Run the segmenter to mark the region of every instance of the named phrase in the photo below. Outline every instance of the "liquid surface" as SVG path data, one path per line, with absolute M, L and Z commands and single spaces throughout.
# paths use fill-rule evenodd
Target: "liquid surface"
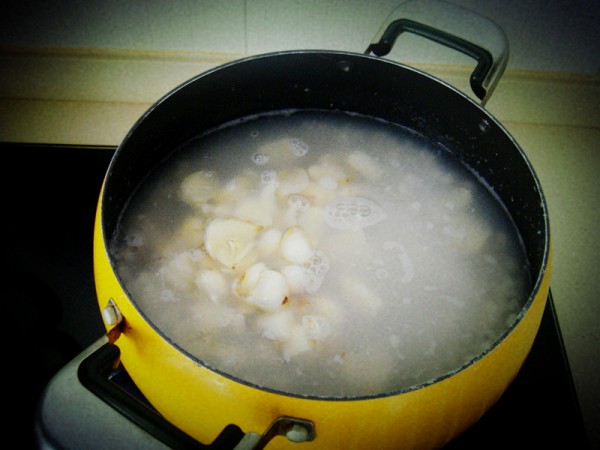
M 213 368 L 259 386 L 300 395 L 351 397 L 381 394 L 423 383 L 459 368 L 493 344 L 516 318 L 529 294 L 528 266 L 518 234 L 500 202 L 471 172 L 420 136 L 397 126 L 365 117 L 340 113 L 300 112 L 257 117 L 224 127 L 190 143 L 178 151 L 138 189 L 124 215 L 111 250 L 127 292 L 148 318 L 172 341 Z

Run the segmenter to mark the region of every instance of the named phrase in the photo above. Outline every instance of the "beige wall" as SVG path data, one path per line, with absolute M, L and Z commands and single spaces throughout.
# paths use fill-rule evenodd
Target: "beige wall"
M 284 49 L 317 48 L 363 51 L 388 15 L 403 0 L 180 0 L 170 1 L 148 0 L 85 0 L 21 0 L 3 2 L 6 13 L 0 14 L 0 44 L 69 48 L 110 48 L 142 50 L 170 50 L 240 54 L 252 54 Z M 511 68 L 535 70 L 600 73 L 600 9 L 596 0 L 451 0 L 456 4 L 493 18 L 506 32 L 511 43 Z M 453 63 L 464 61 L 441 49 L 429 48 L 420 40 L 407 37 L 409 44 L 402 46 L 402 60 L 406 62 Z

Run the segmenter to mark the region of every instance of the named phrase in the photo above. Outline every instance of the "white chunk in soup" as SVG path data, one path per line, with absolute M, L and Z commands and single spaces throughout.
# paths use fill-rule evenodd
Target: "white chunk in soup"
M 504 208 L 487 186 L 443 149 L 399 126 L 357 115 L 307 111 L 259 116 L 227 125 L 192 141 L 176 151 L 134 194 L 124 214 L 112 250 L 117 269 L 132 300 L 168 338 L 210 367 L 249 383 L 294 394 L 331 397 L 355 397 L 392 392 L 430 381 L 468 363 L 496 342 L 513 322 L 523 306 L 531 286 L 521 238 Z

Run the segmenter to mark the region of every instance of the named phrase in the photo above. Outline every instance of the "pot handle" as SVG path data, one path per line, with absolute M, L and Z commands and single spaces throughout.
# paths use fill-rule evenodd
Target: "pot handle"
M 298 443 L 313 441 L 317 435 L 313 421 L 291 417 L 282 416 L 273 421 L 263 434 L 252 432 L 245 433 L 235 424 L 228 424 L 210 444 L 202 444 L 170 423 L 151 406 L 120 367 L 120 348 L 111 341 L 111 337 L 107 335 L 102 337 L 91 347 L 92 351 L 78 364 L 77 376 L 82 385 L 109 405 L 149 434 L 172 449 L 191 450 L 262 450 L 275 436 L 284 436 L 290 441 Z
M 486 17 L 458 6 L 439 0 L 411 0 L 402 4 L 391 13 L 365 52 L 365 54 L 373 53 L 377 56 L 385 56 L 390 52 L 398 36 L 404 32 L 411 32 L 461 52 L 477 60 L 477 65 L 470 77 L 471 88 L 484 106 L 494 90 L 507 65 L 509 54 L 509 45 L 505 33 L 497 24 Z
M 119 362 L 120 350 L 115 344 L 116 340 L 120 337 L 124 324 L 124 318 L 112 297 L 102 311 L 103 320 L 107 326 L 113 326 L 108 331 L 98 342 L 98 349 L 79 366 L 78 375 L 81 382 L 85 386 L 115 408 L 162 441 L 170 443 L 174 447 L 206 449 L 219 448 L 231 448 L 235 450 L 262 450 L 275 436 L 284 436 L 290 441 L 298 443 L 315 440 L 316 434 L 314 423 L 309 420 L 286 416 L 282 416 L 273 421 L 264 433 L 249 432 L 244 434 L 238 426 L 231 424 L 226 427 L 212 444 L 206 446 L 194 441 L 186 434 L 182 432 L 156 414 L 132 396 L 125 393 L 119 388 L 107 381 L 107 372 L 117 367 Z
M 262 450 L 275 436 L 284 436 L 290 441 L 296 443 L 309 442 L 314 440 L 316 436 L 315 427 L 313 421 L 285 416 L 281 416 L 272 422 L 266 431 L 262 435 L 257 433 L 252 432 L 246 433 L 233 450 Z

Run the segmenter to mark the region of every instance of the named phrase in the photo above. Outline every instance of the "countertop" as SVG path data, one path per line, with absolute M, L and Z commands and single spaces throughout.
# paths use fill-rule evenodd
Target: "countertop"
M 528 156 L 539 178 L 549 206 L 554 259 L 551 287 L 557 316 L 589 440 L 593 448 L 600 448 L 600 431 L 596 425 L 600 420 L 600 355 L 597 344 L 600 338 L 600 278 L 598 273 L 600 201 L 600 90 L 598 77 L 572 74 L 507 70 L 486 108 L 506 127 Z M 100 51 L 96 50 L 23 51 L 13 50 L 0 52 L 0 142 L 51 143 L 102 146 L 116 146 L 143 112 L 164 94 L 185 80 L 210 68 L 246 55 L 213 53 Z M 466 89 L 467 67 L 429 65 L 416 67 L 439 77 L 462 90 Z

